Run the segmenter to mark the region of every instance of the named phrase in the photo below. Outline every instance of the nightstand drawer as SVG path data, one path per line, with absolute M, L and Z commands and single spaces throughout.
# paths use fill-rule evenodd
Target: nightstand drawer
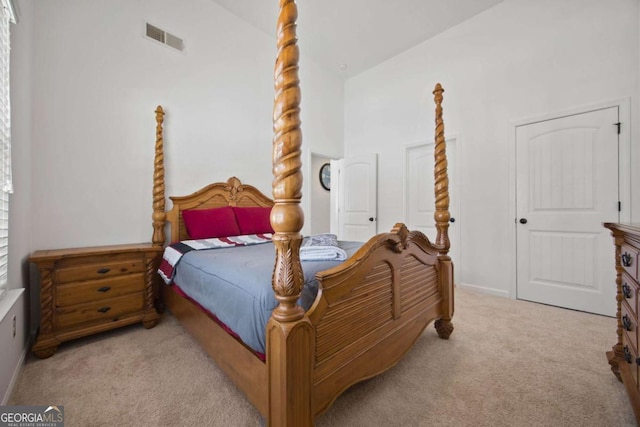
M 133 294 L 96 301 L 89 303 L 75 305 L 67 307 L 60 307 L 56 309 L 56 326 L 59 328 L 64 328 L 98 320 L 103 321 L 116 320 L 118 316 L 139 311 L 143 309 L 144 305 L 144 293 Z
M 138 273 L 136 274 L 130 274 L 99 280 L 92 280 L 83 282 L 67 283 L 56 287 L 56 306 L 60 307 L 100 300 L 144 291 L 144 274 Z
M 56 269 L 55 274 L 55 281 L 60 284 L 82 280 L 100 279 L 125 274 L 140 273 L 145 271 L 145 267 L 142 257 L 132 259 L 116 260 L 106 258 L 104 261 L 93 259 L 90 264 L 78 265 L 73 264 Z

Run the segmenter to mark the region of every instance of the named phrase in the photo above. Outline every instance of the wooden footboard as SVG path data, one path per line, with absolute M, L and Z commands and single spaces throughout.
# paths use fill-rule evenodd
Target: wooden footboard
M 351 385 L 376 375 L 394 366 L 413 345 L 428 324 L 435 320 L 440 323 L 438 334 L 447 339 L 452 330 L 451 321 L 453 313 L 453 266 L 448 256 L 438 255 L 438 251 L 421 232 L 408 232 L 404 224 L 397 224 L 390 233 L 377 235 L 369 241 L 345 263 L 316 275 L 320 283 L 318 295 L 313 306 L 305 314 L 305 321 L 310 327 L 309 336 L 316 337 L 307 350 L 294 352 L 298 363 L 310 367 L 311 373 L 309 396 L 311 415 L 315 417 L 327 410 L 335 399 Z M 230 335 L 195 304 L 175 293 L 170 286 L 163 286 L 163 296 L 168 309 L 203 347 L 262 414 L 266 419 L 269 415 L 267 366 L 242 344 Z
M 378 235 L 368 242 L 344 264 L 316 275 L 322 286 L 316 301 L 307 314 L 315 330 L 315 348 L 313 366 L 313 413 L 317 415 L 325 411 L 340 393 L 353 384 L 376 375 L 394 366 L 411 347 L 429 323 L 437 319 L 449 323 L 453 314 L 453 283 L 452 265 L 447 256 L 439 258 L 438 251 L 421 232 L 408 232 L 404 224 L 397 224 L 390 233 Z M 453 328 L 445 328 L 449 331 L 440 336 L 447 339 Z

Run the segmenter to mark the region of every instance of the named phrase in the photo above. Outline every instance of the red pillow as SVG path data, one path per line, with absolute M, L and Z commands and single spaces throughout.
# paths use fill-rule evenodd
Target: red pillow
M 236 236 L 242 234 L 239 228 L 232 208 L 228 206 L 223 208 L 184 210 L 182 213 L 183 218 L 188 234 L 191 239 L 202 239 L 219 237 Z
M 274 231 L 270 223 L 270 217 L 271 207 L 233 207 L 235 215 L 240 231 L 242 235 L 253 234 L 273 233 Z

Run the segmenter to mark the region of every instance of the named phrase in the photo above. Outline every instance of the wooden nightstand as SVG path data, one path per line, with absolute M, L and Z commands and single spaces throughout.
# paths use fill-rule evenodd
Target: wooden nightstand
M 37 357 L 44 358 L 52 356 L 61 342 L 143 321 L 145 328 L 152 328 L 157 324 L 159 317 L 154 305 L 156 296 L 156 272 L 163 248 L 149 244 L 123 245 L 37 251 L 28 259 L 37 265 L 41 281 L 40 298 L 41 315 L 39 332 L 32 350 Z

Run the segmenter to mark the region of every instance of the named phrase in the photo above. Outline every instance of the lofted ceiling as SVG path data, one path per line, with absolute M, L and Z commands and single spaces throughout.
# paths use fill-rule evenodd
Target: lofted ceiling
M 298 32 L 301 48 L 318 62 L 348 77 L 359 73 L 450 28 L 504 0 L 299 0 L 297 4 L 299 13 Z M 278 0 L 212 0 L 218 4 L 268 34 L 274 35 L 278 11 Z

